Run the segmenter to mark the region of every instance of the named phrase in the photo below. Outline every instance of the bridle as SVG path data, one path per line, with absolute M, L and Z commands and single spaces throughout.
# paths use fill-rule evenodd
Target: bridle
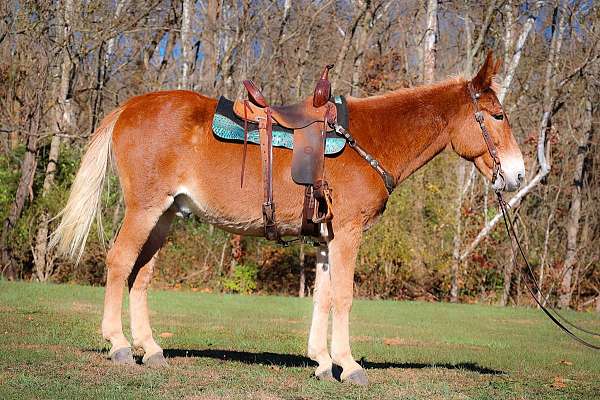
M 468 82 L 468 89 L 473 105 L 475 118 L 479 125 L 488 150 L 488 152 L 491 157 L 493 162 L 492 175 L 492 183 L 494 183 L 499 175 L 505 183 L 504 177 L 502 173 L 501 164 L 496 147 L 484 123 L 484 116 L 479 107 L 478 100 L 480 97 L 480 93 L 476 92 L 471 82 Z
M 567 328 L 564 324 L 568 325 L 575 329 L 593 336 L 600 337 L 600 334 L 580 327 L 572 323 L 554 308 L 545 306 L 538 298 L 536 294 L 543 294 L 515 231 L 512 221 L 509 217 L 509 206 L 505 200 L 500 188 L 496 188 L 495 192 L 498 203 L 502 213 L 505 226 L 508 235 L 511 240 L 511 251 L 515 252 L 512 240 L 516 243 L 519 252 L 527 267 L 527 275 L 525 277 L 522 270 L 518 269 L 529 292 L 535 301 L 545 314 L 561 329 L 573 339 L 586 346 L 596 350 L 600 350 L 600 346 L 589 342 L 574 333 L 571 329 Z M 478 101 L 481 95 L 474 88 L 470 81 L 467 86 L 473 105 L 475 118 L 479 125 L 489 154 L 493 161 L 492 183 L 496 182 L 497 176 L 501 176 L 505 185 L 506 181 L 502 175 L 502 170 L 500 161 L 496 147 L 484 123 L 484 116 L 479 106 Z M 528 282 L 527 276 L 532 281 Z

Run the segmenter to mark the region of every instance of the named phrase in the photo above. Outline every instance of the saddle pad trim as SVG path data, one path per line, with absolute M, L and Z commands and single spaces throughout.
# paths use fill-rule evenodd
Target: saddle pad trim
M 219 100 L 212 124 L 213 133 L 219 138 L 226 141 L 243 142 L 244 138 L 244 121 L 237 117 L 233 112 L 233 102 L 221 96 Z M 273 135 L 273 146 L 293 149 L 293 131 L 274 124 L 272 133 Z M 341 152 L 344 148 L 346 144 L 346 139 L 339 137 L 326 137 L 325 146 L 325 155 L 335 155 Z M 248 123 L 248 143 L 260 144 L 260 136 L 257 124 Z

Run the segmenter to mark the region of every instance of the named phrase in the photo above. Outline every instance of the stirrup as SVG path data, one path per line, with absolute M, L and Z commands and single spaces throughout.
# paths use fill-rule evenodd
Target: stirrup
M 331 191 L 326 180 L 320 180 L 316 182 L 314 189 L 314 195 L 316 200 L 318 204 L 318 207 L 315 207 L 315 214 L 312 219 L 312 222 L 316 224 L 326 223 L 330 222 L 333 218 L 333 209 L 331 195 Z
M 275 221 L 275 213 L 274 204 L 270 202 L 265 202 L 267 203 L 263 203 L 262 209 L 263 215 L 263 221 L 265 228 L 265 236 L 268 240 L 272 240 L 279 241 L 280 237 Z

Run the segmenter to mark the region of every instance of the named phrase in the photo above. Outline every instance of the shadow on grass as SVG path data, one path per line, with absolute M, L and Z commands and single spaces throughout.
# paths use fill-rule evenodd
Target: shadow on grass
M 163 352 L 166 358 L 186 357 L 218 359 L 224 361 L 230 361 L 241 362 L 247 364 L 259 364 L 274 365 L 284 367 L 307 367 L 311 366 L 316 367 L 317 363 L 306 357 L 292 354 L 285 354 L 266 352 L 252 352 L 212 349 L 196 350 L 174 349 L 164 349 Z M 408 362 L 404 363 L 388 362 L 371 362 L 363 358 L 358 362 L 366 369 L 389 369 L 393 368 L 406 369 L 414 369 L 441 368 L 451 370 L 463 370 L 478 373 L 484 375 L 500 375 L 505 372 L 484 367 L 472 362 L 463 362 L 454 364 L 446 363 L 418 363 Z

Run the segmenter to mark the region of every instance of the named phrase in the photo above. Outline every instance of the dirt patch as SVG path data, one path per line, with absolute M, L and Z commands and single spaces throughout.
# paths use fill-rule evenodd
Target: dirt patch
M 351 336 L 351 342 L 357 343 L 362 342 L 369 342 L 373 341 L 373 337 L 371 336 L 366 336 L 362 335 L 364 336 Z
M 389 346 L 395 346 L 418 347 L 442 347 L 456 349 L 468 349 L 482 351 L 488 348 L 485 346 L 481 346 L 468 344 L 448 343 L 441 342 L 423 341 L 405 338 L 400 338 L 397 337 L 393 338 L 383 338 L 383 344 Z
M 0 305 L 0 313 L 14 313 L 16 310 L 16 308 L 11 307 L 4 305 Z
M 80 312 L 87 313 L 92 312 L 97 310 L 97 306 L 93 304 L 81 302 L 73 302 L 72 305 L 72 310 L 76 312 Z
M 35 344 L 15 344 L 12 346 L 14 349 L 25 350 L 47 350 L 51 351 L 55 353 L 63 353 L 66 351 L 75 352 L 75 349 L 67 346 L 61 345 L 57 345 Z
M 286 323 L 295 324 L 302 323 L 305 321 L 297 319 L 291 319 L 277 318 L 275 319 L 270 319 L 269 321 L 276 323 Z

